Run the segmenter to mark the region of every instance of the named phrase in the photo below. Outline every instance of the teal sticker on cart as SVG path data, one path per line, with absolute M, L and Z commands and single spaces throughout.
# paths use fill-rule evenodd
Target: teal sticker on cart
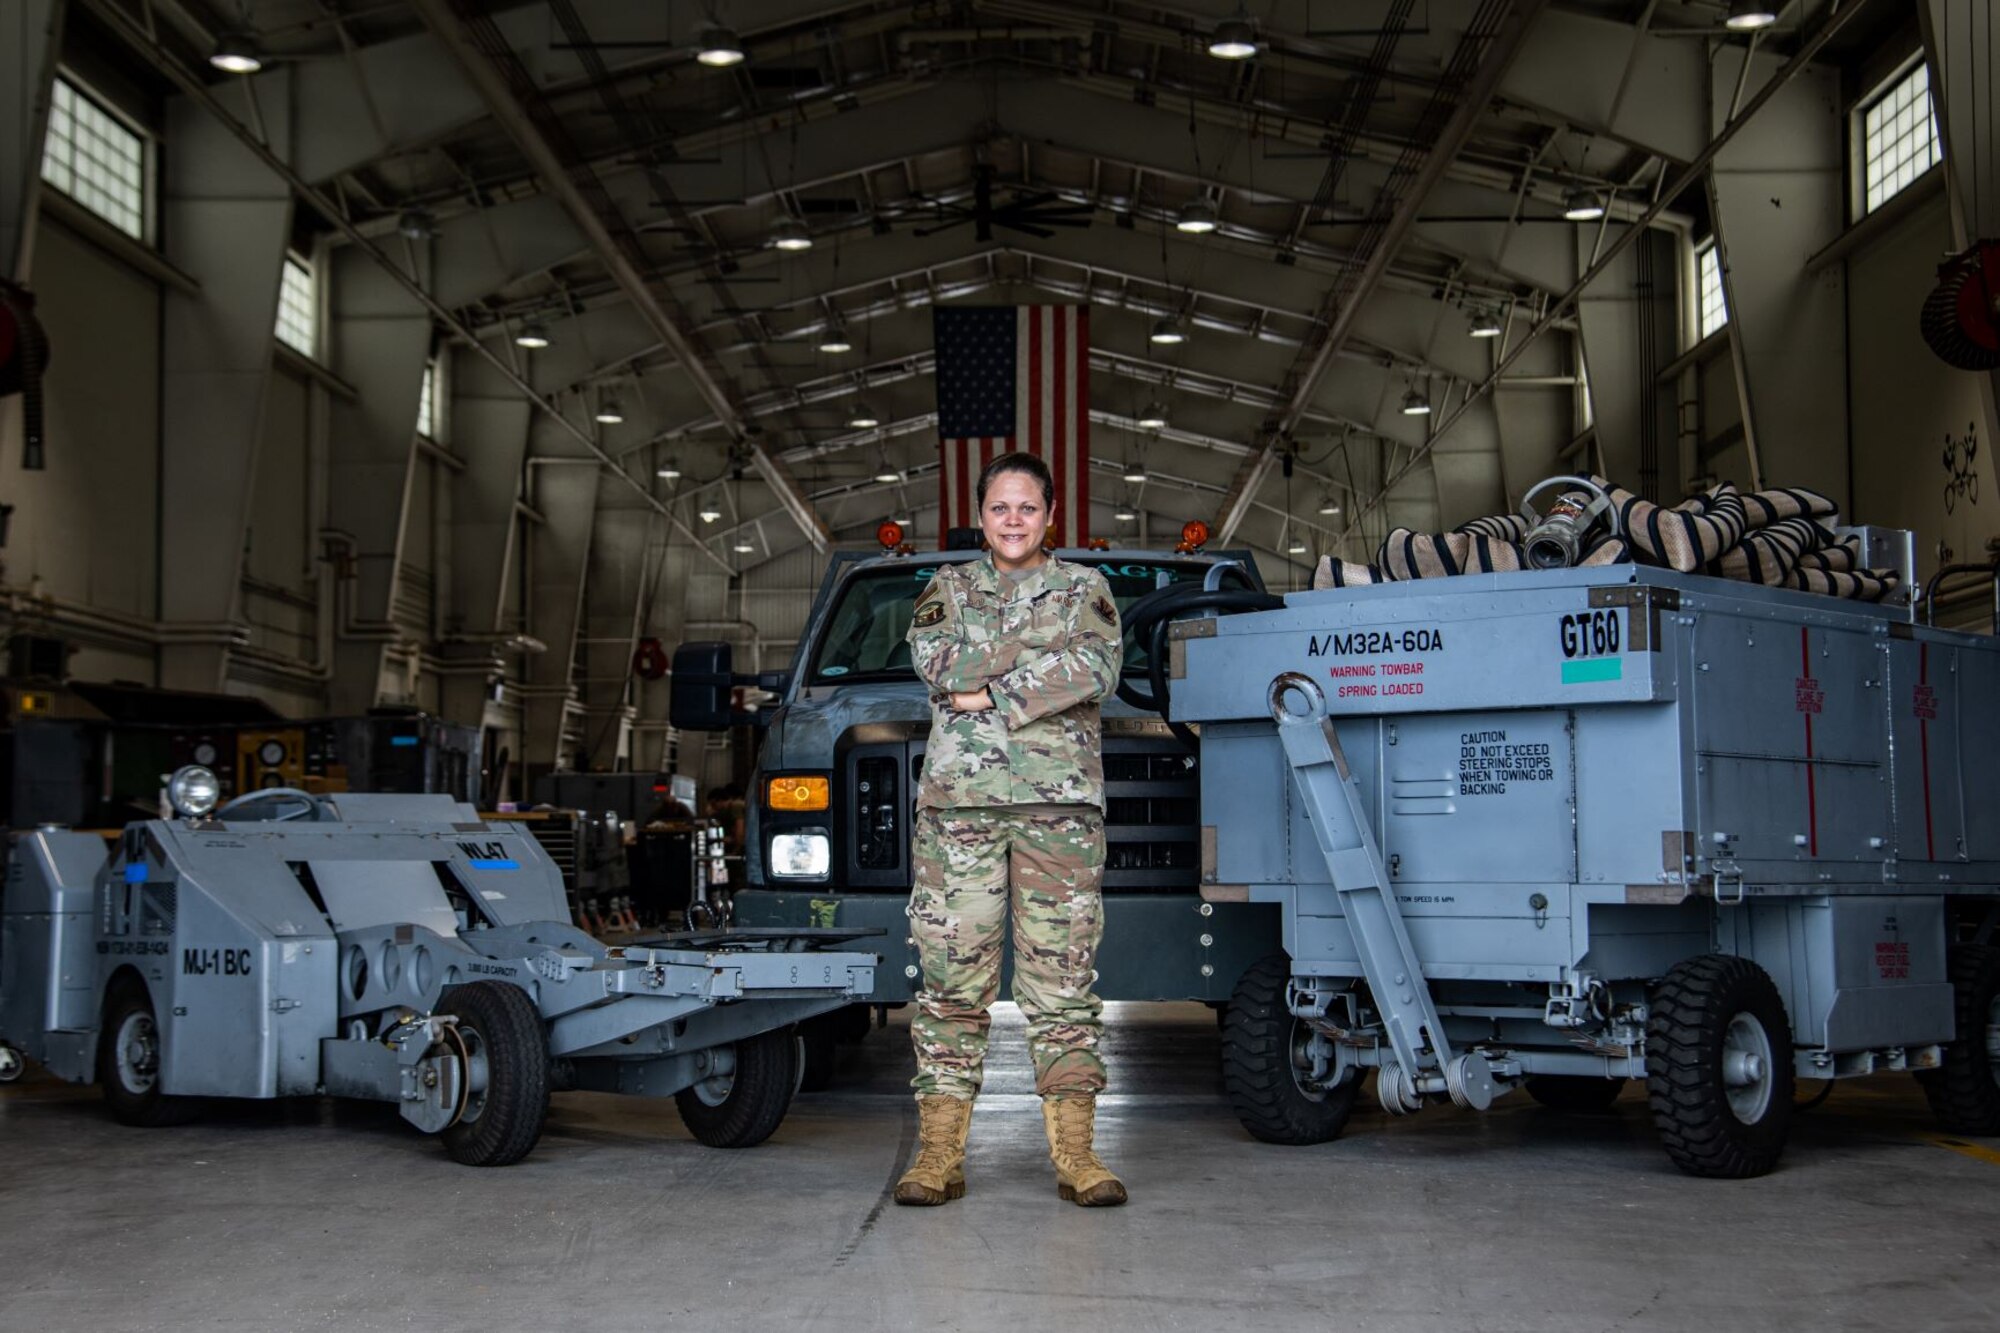
M 1568 685 L 1614 681 L 1622 679 L 1622 657 L 1610 657 L 1565 662 L 1561 664 L 1561 679 L 1563 684 Z

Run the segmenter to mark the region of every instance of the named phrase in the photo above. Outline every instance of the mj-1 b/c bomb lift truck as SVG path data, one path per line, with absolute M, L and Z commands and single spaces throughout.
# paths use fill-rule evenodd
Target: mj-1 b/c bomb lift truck
M 112 845 L 99 835 L 47 827 L 18 837 L 0 910 L 0 1052 L 15 1075 L 25 1054 L 71 1082 L 100 1081 L 112 1112 L 125 1123 L 154 1126 L 185 1118 L 206 1097 L 269 1098 L 320 1093 L 389 1102 L 463 1163 L 496 1166 L 521 1159 L 540 1137 L 552 1088 L 673 1097 L 692 1134 L 714 1147 L 745 1147 L 767 1138 L 787 1112 L 799 1069 L 792 1025 L 871 991 L 877 955 L 826 948 L 867 932 L 828 930 L 695 932 L 610 948 L 570 923 L 560 871 L 524 827 L 483 819 L 448 795 L 314 795 L 288 788 L 252 792 L 211 813 L 219 786 L 203 769 L 182 769 L 168 789 L 177 817 L 132 823 Z

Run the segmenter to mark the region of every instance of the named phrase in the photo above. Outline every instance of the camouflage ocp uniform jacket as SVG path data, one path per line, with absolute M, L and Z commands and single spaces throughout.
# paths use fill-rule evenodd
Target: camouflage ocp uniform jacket
M 918 792 L 918 807 L 942 808 L 1057 803 L 1104 805 L 1099 702 L 1115 690 L 1122 662 L 1121 631 L 1115 602 L 1101 572 L 1051 557 L 1017 583 L 1002 576 L 989 557 L 942 567 L 915 605 L 909 637 L 915 669 L 931 689 L 932 724 Z M 996 707 L 989 711 L 963 712 L 951 708 L 950 694 L 987 689 Z

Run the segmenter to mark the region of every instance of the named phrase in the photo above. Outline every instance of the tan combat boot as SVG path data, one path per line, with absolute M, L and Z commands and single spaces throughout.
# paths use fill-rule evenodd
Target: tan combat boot
M 1057 1168 L 1059 1197 L 1087 1207 L 1124 1205 L 1128 1194 L 1122 1182 L 1099 1159 L 1093 1149 L 1095 1097 L 1091 1094 L 1043 1097 L 1044 1122 L 1052 1159 Z
M 919 1096 L 919 1137 L 916 1157 L 895 1187 L 894 1200 L 899 1205 L 936 1206 L 964 1196 L 966 1188 L 963 1167 L 972 1101 L 945 1095 Z

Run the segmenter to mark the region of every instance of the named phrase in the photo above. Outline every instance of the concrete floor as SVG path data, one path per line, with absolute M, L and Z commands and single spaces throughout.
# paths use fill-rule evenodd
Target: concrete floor
M 996 1060 L 973 1123 L 967 1199 L 940 1209 L 898 1209 L 887 1197 L 914 1129 L 906 1030 L 899 1025 L 843 1052 L 840 1090 L 801 1097 L 776 1137 L 756 1150 L 724 1153 L 694 1143 L 669 1105 L 590 1094 L 558 1095 L 546 1135 L 526 1163 L 494 1171 L 460 1167 L 384 1108 L 316 1102 L 229 1105 L 187 1128 L 138 1132 L 111 1123 L 95 1094 L 35 1075 L 0 1092 L 0 1330 L 379 1329 L 936 1328 L 1508 1330 L 1995 1329 L 2000 1313 L 2000 1143 L 1941 1145 L 1914 1084 L 1893 1077 L 1845 1087 L 1798 1124 L 1783 1166 L 1767 1179 L 1723 1184 L 1681 1177 L 1658 1149 L 1635 1090 L 1609 1116 L 1560 1116 L 1513 1096 L 1482 1117 L 1446 1108 L 1391 1122 L 1366 1098 L 1343 1140 L 1310 1150 L 1260 1146 L 1238 1127 L 1217 1088 L 1215 1025 L 1199 1006 L 1115 1006 L 1107 1046 L 1119 1093 L 1101 1111 L 1103 1151 L 1134 1193 L 1124 1210 L 1084 1210 L 1057 1202 L 1014 1009 L 998 1014 Z

